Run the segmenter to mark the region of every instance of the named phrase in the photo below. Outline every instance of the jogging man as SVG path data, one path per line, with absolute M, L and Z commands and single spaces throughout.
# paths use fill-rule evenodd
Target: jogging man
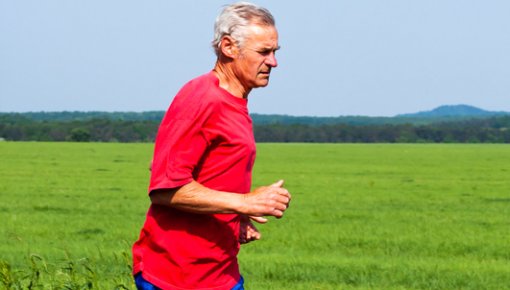
M 267 9 L 245 2 L 240 2 L 225 7 L 216 20 L 213 47 L 217 56 L 217 61 L 213 70 L 188 82 L 176 95 L 159 128 L 155 144 L 149 189 L 151 204 L 139 238 L 133 247 L 133 272 L 138 289 L 243 289 L 243 280 L 240 274 L 237 259 L 240 244 L 259 239 L 261 235 L 250 221 L 267 222 L 266 216 L 282 217 L 289 204 L 291 197 L 281 181 L 251 191 L 251 175 L 256 153 L 252 124 L 247 107 L 248 95 L 253 88 L 268 86 L 271 70 L 278 65 L 274 54 L 279 48 L 274 18 Z

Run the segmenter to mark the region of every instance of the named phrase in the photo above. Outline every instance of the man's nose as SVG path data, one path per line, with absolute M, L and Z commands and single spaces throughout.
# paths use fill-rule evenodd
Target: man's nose
M 278 63 L 277 62 L 276 56 L 274 52 L 271 52 L 266 58 L 265 62 L 268 66 L 273 67 L 277 67 Z

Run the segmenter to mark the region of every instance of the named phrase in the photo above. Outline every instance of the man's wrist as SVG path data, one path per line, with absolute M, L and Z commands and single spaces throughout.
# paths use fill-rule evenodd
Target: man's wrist
M 240 214 L 246 214 L 246 199 L 245 194 L 235 194 L 234 192 L 233 197 L 233 202 L 232 204 L 233 208 L 232 209 L 235 213 Z

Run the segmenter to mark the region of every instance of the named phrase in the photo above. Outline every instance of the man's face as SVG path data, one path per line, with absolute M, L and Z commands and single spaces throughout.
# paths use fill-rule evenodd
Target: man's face
M 278 42 L 278 34 L 276 28 L 272 26 L 251 25 L 244 42 L 240 48 L 238 57 L 233 60 L 235 63 L 235 73 L 241 83 L 245 88 L 250 89 L 260 87 L 264 87 L 268 85 L 271 69 L 277 66 L 277 61 L 274 53 L 279 49 Z

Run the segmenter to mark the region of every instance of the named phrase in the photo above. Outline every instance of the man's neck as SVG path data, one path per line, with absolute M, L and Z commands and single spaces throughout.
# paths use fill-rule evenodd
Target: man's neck
M 246 89 L 239 81 L 233 71 L 228 64 L 222 63 L 218 61 L 215 66 L 213 70 L 216 76 L 219 80 L 219 86 L 227 91 L 233 95 L 240 98 L 247 98 L 251 90 Z

